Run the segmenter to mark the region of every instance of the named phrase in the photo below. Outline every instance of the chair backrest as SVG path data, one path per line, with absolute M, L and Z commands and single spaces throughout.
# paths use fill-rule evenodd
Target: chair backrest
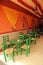
M 30 36 L 35 38 L 36 36 L 36 32 L 35 31 L 32 31 L 28 34 L 32 35 Z
M 21 32 L 20 31 L 18 38 L 20 39 L 24 39 L 24 34 Z
M 30 34 L 28 38 L 26 38 L 26 43 L 27 47 L 29 45 L 31 45 L 31 37 Z
M 6 35 L 4 36 L 3 37 L 3 42 L 5 42 L 9 41 L 9 37 L 10 36 Z
M 3 38 L 2 49 L 4 50 L 9 47 L 10 44 L 9 39 L 9 35 L 3 35 L 2 38 Z
M 3 51 L 6 50 L 7 46 L 5 43 L 2 43 L 2 49 Z

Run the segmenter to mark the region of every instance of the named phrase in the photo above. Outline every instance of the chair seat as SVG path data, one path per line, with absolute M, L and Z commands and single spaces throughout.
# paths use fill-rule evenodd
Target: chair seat
M 8 45 L 11 43 L 8 41 L 5 43 Z
M 35 38 L 32 38 L 32 40 L 35 40 Z
M 13 49 L 14 48 L 17 46 L 13 45 Z
M 26 49 L 26 44 L 25 44 L 21 47 L 24 49 Z M 30 48 L 30 46 L 27 47 Z
M 13 48 L 7 48 L 5 51 L 6 54 L 11 54 L 13 52 Z
M 24 49 L 26 49 L 26 44 L 25 44 L 21 47 Z

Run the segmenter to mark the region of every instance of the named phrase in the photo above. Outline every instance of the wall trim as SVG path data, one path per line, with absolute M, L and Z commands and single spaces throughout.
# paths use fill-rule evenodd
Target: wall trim
M 6 32 L 4 32 L 0 33 L 1 34 L 5 34 L 15 32 L 26 30 L 32 29 L 33 28 L 30 28 L 26 29 L 17 30 Z

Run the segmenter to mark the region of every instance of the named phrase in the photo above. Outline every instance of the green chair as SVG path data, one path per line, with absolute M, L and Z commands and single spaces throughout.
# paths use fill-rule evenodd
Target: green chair
M 39 29 L 35 31 L 36 33 L 36 37 L 40 38 L 40 30 Z
M 34 33 L 32 38 L 34 38 L 32 40 L 34 41 L 34 45 L 36 45 L 36 33 Z
M 36 43 L 36 35 L 35 31 L 33 31 L 29 33 L 31 37 L 31 40 L 34 41 L 34 46 Z
M 14 40 L 10 40 L 11 46 L 13 43 L 13 48 L 15 53 L 18 55 L 18 49 L 19 43 L 18 45 L 18 40 L 12 39 Z
M 25 49 L 25 51 L 27 57 L 30 52 L 30 48 L 31 40 L 30 42 L 28 37 L 25 42 L 20 48 L 20 54 L 22 54 Z
M 10 44 L 9 40 L 9 36 L 7 35 L 2 37 L 3 39 L 2 48 L 4 55 L 5 60 L 7 63 L 7 58 L 8 56 L 12 57 L 13 62 L 14 60 L 14 53 L 13 46 Z

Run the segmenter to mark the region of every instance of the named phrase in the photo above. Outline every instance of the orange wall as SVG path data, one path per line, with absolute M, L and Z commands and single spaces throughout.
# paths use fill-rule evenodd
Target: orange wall
M 13 31 L 13 29 L 11 25 L 8 20 L 3 11 L 2 6 L 0 6 L 0 33 L 9 32 Z
M 19 30 L 32 28 L 32 25 L 38 27 L 37 26 L 37 19 L 36 19 L 31 16 L 21 12 L 11 9 L 7 7 L 3 6 L 0 5 L 0 33 L 11 32 L 12 31 Z M 34 25 L 32 23 L 34 20 Z

